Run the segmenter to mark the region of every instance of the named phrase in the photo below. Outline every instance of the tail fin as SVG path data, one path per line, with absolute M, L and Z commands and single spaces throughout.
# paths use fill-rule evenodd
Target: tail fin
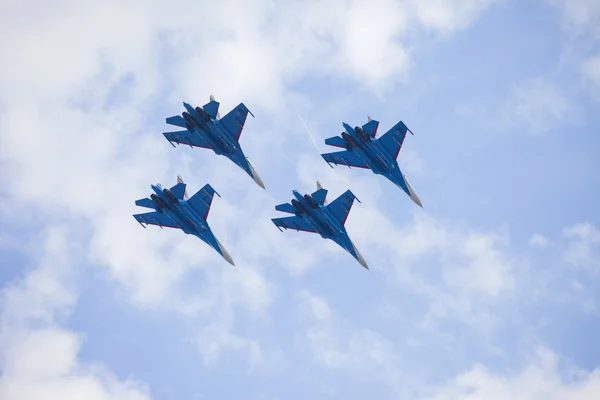
M 170 191 L 179 199 L 184 199 L 184 197 L 186 193 L 186 186 L 187 186 L 183 181 L 181 177 L 182 176 L 177 176 L 177 184 L 170 188 Z
M 313 192 L 310 196 L 320 205 L 326 205 L 326 198 L 328 191 L 328 190 L 322 188 L 322 187 L 319 181 L 317 181 L 317 191 Z
M 184 189 L 183 195 L 182 198 L 186 200 L 188 199 L 187 189 L 187 185 Z M 180 174 L 179 176 L 178 174 L 177 179 L 177 184 L 184 184 L 184 182 Z
M 351 209 L 353 204 L 354 200 L 360 201 L 349 189 L 347 191 L 330 203 L 327 207 L 333 217 L 339 222 L 344 225 Z
M 375 138 L 377 131 L 379 123 L 379 121 L 375 120 L 373 120 L 369 115 L 368 120 L 368 122 L 364 125 L 362 127 L 366 134 L 370 135 L 373 138 Z
M 211 102 L 216 101 L 214 96 L 211 94 L 209 97 L 209 99 Z M 216 119 L 220 119 L 220 115 L 217 109 L 216 118 Z
M 209 103 L 206 104 L 202 107 L 204 110 L 210 117 L 211 118 L 216 119 L 214 118 L 219 118 L 219 114 L 218 112 L 220 103 L 215 101 L 213 96 L 211 94 Z

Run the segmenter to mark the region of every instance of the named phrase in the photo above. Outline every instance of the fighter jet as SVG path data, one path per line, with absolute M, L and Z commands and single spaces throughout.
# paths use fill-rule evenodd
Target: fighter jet
M 194 108 L 187 103 L 182 102 L 186 110 L 180 115 L 167 118 L 166 123 L 184 128 L 187 130 L 163 133 L 167 140 L 175 147 L 174 143 L 188 145 L 192 147 L 199 147 L 213 150 L 218 155 L 224 155 L 245 171 L 261 188 L 266 189 L 263 182 L 242 150 L 239 141 L 248 113 L 255 117 L 242 102 L 221 119 L 218 112 L 219 105 L 211 94 L 209 103 L 205 104 L 202 108 L 198 107 Z
M 382 136 L 375 139 L 379 122 L 368 117 L 368 122 L 361 127 L 357 126 L 353 129 L 347 123 L 343 122 L 345 130 L 341 135 L 329 138 L 324 141 L 327 145 L 344 148 L 344 151 L 322 154 L 322 156 L 329 165 L 334 164 L 369 169 L 374 173 L 384 176 L 405 191 L 408 195 L 418 206 L 422 207 L 421 201 L 400 169 L 396 159 L 402 146 L 407 131 L 413 134 L 402 121 L 399 122 Z
M 186 193 L 186 185 L 178 175 L 176 185 L 168 189 L 163 189 L 160 183 L 151 186 L 154 192 L 149 198 L 143 198 L 134 202 L 138 206 L 154 209 L 155 211 L 147 213 L 132 215 L 145 228 L 145 224 L 157 225 L 161 227 L 168 227 L 181 229 L 184 233 L 196 236 L 215 249 L 226 261 L 235 266 L 231 256 L 213 234 L 207 220 L 206 221 L 215 193 L 220 196 L 208 183 L 188 200 Z
M 317 190 L 310 195 L 306 194 L 302 196 L 297 190 L 293 190 L 294 198 L 291 202 L 278 205 L 274 208 L 278 211 L 295 214 L 294 216 L 271 219 L 281 232 L 282 228 L 321 234 L 322 238 L 332 240 L 351 254 L 364 268 L 369 269 L 366 262 L 349 237 L 344 226 L 348 215 L 355 199 L 360 202 L 349 189 L 326 206 L 326 198 L 328 191 L 317 182 Z

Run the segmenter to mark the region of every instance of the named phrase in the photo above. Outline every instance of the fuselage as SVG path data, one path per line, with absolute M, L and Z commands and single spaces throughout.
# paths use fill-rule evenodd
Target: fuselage
M 379 147 L 377 143 L 378 139 L 370 136 L 360 127 L 351 128 L 348 124 L 344 123 L 343 125 L 346 131 L 341 134 L 348 151 L 353 152 L 365 162 L 374 173 L 384 175 L 391 174 L 399 170 L 397 161 L 391 157 Z
M 187 234 L 199 235 L 204 231 L 210 230 L 206 221 L 195 212 L 195 210 L 186 203 L 182 203 L 168 188 L 163 189 L 155 185 L 151 185 L 155 193 L 151 195 L 151 200 L 155 203 L 157 211 L 165 213 L 170 218 L 181 226 L 183 231 Z
M 202 108 L 198 107 L 194 108 L 187 103 L 183 103 L 186 110 L 182 115 L 188 125 L 187 128 L 192 130 L 199 134 L 208 142 L 215 153 L 219 155 L 230 155 L 238 150 L 239 145 L 231 138 L 229 133 L 220 125 L 218 120 L 211 118 Z
M 326 206 L 320 206 L 309 194 L 301 195 L 298 191 L 294 190 L 293 193 L 295 197 L 291 203 L 295 210 L 297 216 L 302 217 L 308 221 L 322 237 L 328 239 L 341 234 L 346 235 L 345 228 L 338 223 L 330 216 Z

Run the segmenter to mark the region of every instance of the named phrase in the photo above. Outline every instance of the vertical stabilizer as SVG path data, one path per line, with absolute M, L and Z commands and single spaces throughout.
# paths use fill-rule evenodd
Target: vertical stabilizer
M 209 100 L 212 101 L 216 101 L 214 96 L 212 94 L 209 96 Z M 218 111 L 217 110 L 216 119 L 220 119 L 220 115 Z
M 178 174 L 177 179 L 177 184 L 183 184 L 184 182 L 180 174 L 179 176 Z M 184 188 L 183 199 L 188 200 L 187 187 L 187 185 L 185 189 Z

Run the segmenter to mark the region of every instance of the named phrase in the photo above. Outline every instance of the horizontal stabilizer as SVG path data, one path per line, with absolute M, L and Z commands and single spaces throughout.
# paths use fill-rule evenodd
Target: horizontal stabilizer
M 214 100 L 214 98 L 211 98 L 210 102 L 204 105 L 203 108 L 205 112 L 209 115 L 211 119 L 216 119 L 218 114 L 218 111 L 220 103 Z
M 178 115 L 176 116 L 174 116 L 166 118 L 166 123 L 172 125 L 184 128 L 186 128 L 186 122 L 184 118 L 182 116 Z
M 220 197 L 220 195 L 208 184 L 207 184 L 191 197 L 187 202 L 205 221 L 208 216 L 211 206 L 213 198 L 215 193 Z
M 296 211 L 293 206 L 289 203 L 286 203 L 282 204 L 276 205 L 275 209 L 278 211 L 289 213 L 291 214 L 295 214 Z
M 363 128 L 363 129 L 365 133 L 369 135 L 373 138 L 376 136 L 377 130 L 378 129 L 379 121 L 374 120 L 369 118 L 369 122 L 361 127 Z
M 325 140 L 325 144 L 332 146 L 343 148 L 346 148 L 346 145 L 343 139 L 339 136 L 335 136 L 335 137 L 328 138 Z
M 143 199 L 136 200 L 135 203 L 138 206 L 154 209 L 156 209 L 156 205 L 155 204 L 151 199 L 147 198 L 143 198 Z
M 355 199 L 360 202 L 353 193 L 349 189 L 347 191 L 330 203 L 327 208 L 333 217 L 343 225 L 345 224 L 347 218 L 352 206 Z

